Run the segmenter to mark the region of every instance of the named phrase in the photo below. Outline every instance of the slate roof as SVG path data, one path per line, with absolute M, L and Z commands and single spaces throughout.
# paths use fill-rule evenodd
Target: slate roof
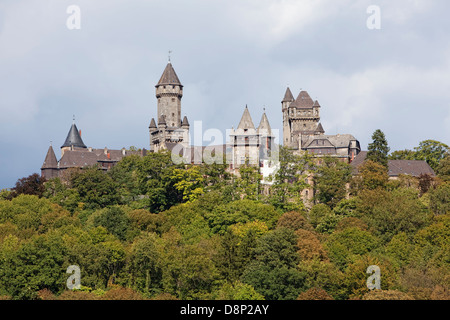
M 81 167 L 92 166 L 102 162 L 117 162 L 127 155 L 138 154 L 146 155 L 146 151 L 145 148 L 142 152 L 138 151 L 121 150 L 99 149 L 84 149 L 76 148 L 73 150 L 66 150 L 61 158 L 59 162 L 59 168 L 62 169 L 74 167 Z
M 259 133 L 263 133 L 269 135 L 271 135 L 271 128 L 266 113 L 264 112 L 261 119 L 260 123 L 257 129 L 258 134 Z
M 244 110 L 244 112 L 241 119 L 237 129 L 255 129 L 255 127 L 250 114 L 247 105 Z
M 301 91 L 298 96 L 296 100 L 290 104 L 290 107 L 303 108 L 311 108 L 314 106 L 314 102 L 309 95 L 307 91 Z
M 157 128 L 154 118 L 152 118 L 150 123 L 149 128 L 155 129 L 156 128 Z
M 58 162 L 53 149 L 51 145 L 49 148 L 43 164 L 41 168 L 42 169 L 53 169 L 58 167 Z
M 61 147 L 61 148 L 65 147 L 69 147 L 71 146 L 79 148 L 87 148 L 85 144 L 84 144 L 82 140 L 79 132 L 74 122 L 71 127 L 64 143 Z
M 184 116 L 182 123 L 182 126 L 189 126 L 189 122 L 188 121 L 187 116 Z
M 426 161 L 414 160 L 389 160 L 388 163 L 389 172 L 389 176 L 397 176 L 401 174 L 407 174 L 416 177 L 420 176 L 422 174 L 428 174 L 431 176 L 435 176 L 435 173 Z
M 171 63 L 172 62 L 169 62 L 166 67 L 156 87 L 163 85 L 178 85 L 182 87 L 181 83 Z
M 291 102 L 295 100 L 289 87 L 288 87 L 286 91 L 283 99 L 282 102 Z
M 420 176 L 422 174 L 428 174 L 433 177 L 435 176 L 435 172 L 433 170 L 426 161 L 416 160 L 388 160 L 388 173 L 390 177 L 396 177 L 402 174 L 410 175 L 416 177 Z M 358 174 L 358 167 L 363 164 L 367 157 L 367 151 L 361 151 L 354 159 L 351 164 L 354 169 L 354 174 Z

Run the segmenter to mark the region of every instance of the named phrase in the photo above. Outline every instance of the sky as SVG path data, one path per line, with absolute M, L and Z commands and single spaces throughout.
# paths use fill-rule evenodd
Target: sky
M 88 147 L 117 149 L 134 147 L 150 149 L 148 127 L 152 117 L 156 117 L 155 87 L 168 61 L 168 51 L 173 66 L 184 88 L 182 103 L 182 116 L 186 115 L 191 123 L 202 121 L 203 130 L 218 129 L 223 132 L 238 125 L 246 104 L 256 126 L 260 121 L 264 107 L 272 128 L 282 131 L 281 101 L 288 85 L 295 97 L 304 89 L 321 104 L 321 121 L 326 134 L 352 134 L 359 140 L 363 150 L 367 150 L 373 132 L 378 129 L 384 132 L 392 151 L 415 148 L 422 141 L 431 139 L 450 144 L 450 1 L 444 0 L 115 0 L 0 0 L 0 189 L 13 187 L 18 179 L 39 171 L 51 143 L 59 160 L 60 150 L 75 116 L 75 121 L 85 143 Z M 80 9 L 78 17 L 69 9 L 72 5 Z M 69 27 L 79 22 L 79 28 Z M 380 11 L 371 11 L 374 5 Z

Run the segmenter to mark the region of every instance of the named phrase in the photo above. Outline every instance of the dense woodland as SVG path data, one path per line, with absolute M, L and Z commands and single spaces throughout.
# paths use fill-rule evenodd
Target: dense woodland
M 355 176 L 350 165 L 331 158 L 322 158 L 320 163 L 309 155 L 297 156 L 281 147 L 279 155 L 281 165 L 269 192 L 264 192 L 258 169 L 250 166 L 241 167 L 239 176 L 228 174 L 226 165 L 174 165 L 169 152 L 151 153 L 145 156 L 127 156 L 108 172 L 92 168 L 69 170 L 64 177 L 47 181 L 36 174 L 18 180 L 14 188 L 0 192 L 0 296 L 4 299 L 168 299 L 285 300 L 334 299 L 338 300 L 361 299 L 450 299 L 450 156 L 446 144 L 430 140 L 422 142 L 417 148 L 390 153 L 384 135 L 377 130 L 369 147 L 368 159 Z M 386 165 L 388 159 L 426 159 L 438 176 L 401 177 L 397 180 L 389 180 Z M 367 277 L 366 268 L 375 264 L 381 268 L 381 290 L 370 291 L 366 285 Z M 66 268 L 77 264 L 81 270 L 81 290 L 68 290 Z M 306 179 L 310 173 L 314 176 L 314 200 L 304 203 L 300 192 L 308 187 Z

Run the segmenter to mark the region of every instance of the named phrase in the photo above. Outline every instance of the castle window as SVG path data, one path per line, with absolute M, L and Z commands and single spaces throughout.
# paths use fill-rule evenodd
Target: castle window
M 175 102 L 175 98 L 172 98 L 172 102 Z
M 176 114 L 172 113 L 172 117 L 174 117 L 174 115 Z

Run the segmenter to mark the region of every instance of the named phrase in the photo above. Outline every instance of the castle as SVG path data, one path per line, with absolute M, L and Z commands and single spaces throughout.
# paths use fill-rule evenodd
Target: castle
M 214 154 L 217 159 L 225 155 L 231 171 L 236 173 L 241 165 L 248 164 L 260 166 L 264 178 L 275 170 L 276 166 L 271 160 L 271 154 L 277 151 L 277 146 L 267 115 L 263 112 L 259 125 L 255 127 L 247 105 L 236 129 L 232 128 L 229 135 L 229 142 L 221 145 L 211 146 L 191 146 L 189 139 L 190 125 L 186 115 L 181 120 L 181 102 L 183 95 L 183 87 L 169 59 L 160 79 L 156 85 L 157 115 L 151 119 L 149 127 L 149 135 L 150 139 L 149 152 L 157 152 L 166 149 L 185 157 L 185 163 L 198 163 L 204 160 L 205 153 Z M 328 155 L 338 158 L 350 164 L 361 150 L 358 140 L 349 134 L 326 135 L 320 121 L 320 105 L 318 101 L 313 101 L 306 91 L 301 91 L 296 100 L 288 87 L 281 102 L 283 118 L 283 145 L 297 154 L 307 150 L 317 156 Z M 71 127 L 64 143 L 61 147 L 61 157 L 58 162 L 52 146 L 50 146 L 41 169 L 41 174 L 48 179 L 60 176 L 68 168 L 98 165 L 102 170 L 108 170 L 124 157 L 131 154 L 145 155 L 148 151 L 144 149 L 140 151 L 121 149 L 122 150 L 94 149 L 86 146 L 81 137 L 81 133 L 74 122 Z

